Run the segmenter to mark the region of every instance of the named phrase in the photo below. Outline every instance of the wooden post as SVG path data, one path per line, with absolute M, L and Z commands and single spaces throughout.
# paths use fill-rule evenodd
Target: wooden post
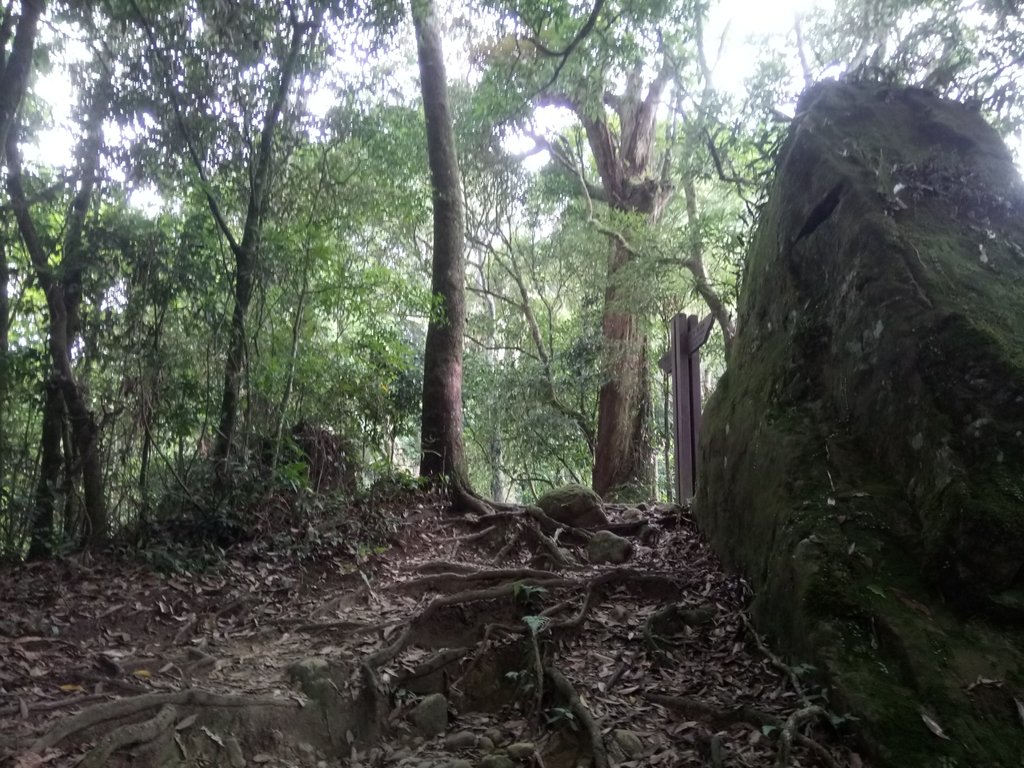
M 710 315 L 701 322 L 695 315 L 686 316 L 679 313 L 671 321 L 671 349 L 660 361 L 662 369 L 670 372 L 672 377 L 676 478 L 675 486 L 677 503 L 683 504 L 694 496 L 698 471 L 698 444 L 701 408 L 700 349 L 710 336 L 713 319 Z

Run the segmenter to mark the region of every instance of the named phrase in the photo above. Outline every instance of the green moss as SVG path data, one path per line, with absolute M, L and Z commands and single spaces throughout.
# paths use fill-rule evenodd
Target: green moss
M 783 649 L 823 670 L 834 708 L 858 715 L 865 743 L 881 766 L 1018 766 L 1024 763 L 1024 738 L 1012 696 L 1024 697 L 1024 584 L 1024 440 L 1024 323 L 1024 258 L 1016 260 L 1011 242 L 1024 242 L 1024 216 L 1009 215 L 997 198 L 1008 196 L 1013 174 L 997 161 L 1005 152 L 975 115 L 917 92 L 824 85 L 805 99 L 797 130 L 789 141 L 748 262 L 737 337 L 727 375 L 707 407 L 702 430 L 702 472 L 694 513 L 722 559 L 746 573 L 756 586 L 754 617 Z M 809 235 L 801 235 L 808 215 L 837 184 L 844 192 L 832 215 Z M 951 737 L 943 741 L 926 728 L 920 712 L 927 710 Z M 905 185 L 900 207 L 893 199 L 895 184 Z M 993 624 L 1008 616 L 1018 625 Z

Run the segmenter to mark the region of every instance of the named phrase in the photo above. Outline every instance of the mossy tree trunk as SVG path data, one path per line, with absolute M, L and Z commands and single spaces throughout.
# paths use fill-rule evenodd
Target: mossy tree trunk
M 600 390 L 597 433 L 592 481 L 594 489 L 603 496 L 624 488 L 650 488 L 653 481 L 653 451 L 649 431 L 651 401 L 646 332 L 623 283 L 624 268 L 637 256 L 623 239 L 610 233 L 602 330 L 605 353 L 605 381 Z M 602 181 L 598 197 L 613 210 L 641 215 L 654 224 L 671 196 L 671 189 L 652 162 L 656 113 L 672 71 L 666 66 L 645 89 L 640 66 L 629 75 L 622 95 L 607 93 L 603 96 L 613 115 L 603 110 L 596 116 L 575 103 L 573 107 L 583 126 Z

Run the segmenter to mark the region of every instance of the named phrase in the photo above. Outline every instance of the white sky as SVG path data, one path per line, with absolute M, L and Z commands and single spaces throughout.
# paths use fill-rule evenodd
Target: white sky
M 753 72 L 766 35 L 779 36 L 780 41 L 792 28 L 796 14 L 807 14 L 817 8 L 832 6 L 835 0 L 718 0 L 713 4 L 706 30 L 706 49 L 712 58 L 717 54 L 723 34 L 727 35 L 720 62 L 713 61 L 715 86 L 737 95 L 742 95 L 745 81 Z M 49 103 L 53 120 L 52 126 L 39 133 L 36 144 L 24 147 L 27 161 L 65 167 L 71 164 L 77 128 L 70 115 L 75 96 L 65 69 L 55 56 L 53 71 L 36 79 L 35 91 Z M 311 93 L 307 106 L 315 113 L 325 114 L 336 102 L 332 88 L 327 84 Z M 544 129 L 556 130 L 567 125 L 570 119 L 564 111 L 548 109 L 538 112 L 538 126 Z M 133 203 L 146 210 L 159 209 L 161 202 L 153 190 L 139 189 L 130 198 Z M 343 78 L 359 71 L 363 65 L 352 56 L 352 60 L 340 60 L 331 65 L 334 76 Z M 451 72 L 465 71 L 468 65 L 466 51 L 455 50 L 450 46 L 447 52 Z M 71 60 L 82 60 L 88 57 L 86 46 L 72 35 L 64 56 Z M 506 144 L 508 150 L 523 154 L 534 146 L 531 139 L 511 137 Z M 548 162 L 547 153 L 542 152 L 527 158 L 527 167 L 538 168 Z M 50 41 L 56 32 L 46 25 L 40 30 L 43 42 Z M 107 140 L 116 140 L 109 132 L 115 128 L 107 124 Z M 1022 142 L 1018 135 L 1012 143 L 1018 150 Z M 1018 157 L 1024 159 L 1024 153 L 1018 152 Z

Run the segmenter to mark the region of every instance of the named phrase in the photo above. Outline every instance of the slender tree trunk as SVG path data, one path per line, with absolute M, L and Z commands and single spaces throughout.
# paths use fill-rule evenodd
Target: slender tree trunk
M 697 207 L 697 197 L 693 177 L 686 173 L 682 179 L 688 223 L 690 231 L 689 244 L 689 254 L 685 264 L 692 274 L 697 292 L 704 300 L 713 316 L 722 330 L 724 351 L 728 360 L 736 331 L 735 324 L 728 308 L 720 295 L 710 283 L 707 276 L 703 261 L 704 245 L 700 230 L 700 219 Z
M 61 272 L 63 279 L 59 279 L 49 261 L 49 255 L 36 230 L 21 179 L 21 160 L 15 132 L 8 133 L 7 152 L 8 175 L 7 184 L 15 217 L 47 303 L 49 331 L 48 343 L 54 379 L 59 385 L 71 431 L 75 464 L 80 468 L 85 509 L 88 525 L 86 540 L 95 544 L 106 537 L 107 515 L 97 423 L 74 372 L 72 351 L 80 326 L 81 283 L 84 253 L 82 238 L 84 222 L 94 191 L 102 138 L 101 125 L 107 110 L 105 87 L 101 84 L 93 95 L 87 118 L 86 136 L 82 146 L 79 185 L 67 217 L 62 252 Z
M 310 39 L 318 32 L 322 15 L 321 9 L 310 23 L 293 22 L 292 36 L 288 53 L 282 65 L 281 74 L 274 100 L 267 109 L 259 140 L 252 177 L 242 238 L 239 243 L 234 240 L 213 197 L 207 197 L 214 217 L 228 238 L 235 260 L 235 276 L 234 303 L 230 326 L 219 422 L 213 453 L 222 470 L 226 469 L 237 424 L 239 399 L 246 358 L 247 342 L 246 319 L 252 296 L 267 192 L 270 180 L 275 132 L 285 109 L 298 64 L 298 58 L 308 34 Z
M 35 505 L 28 556 L 32 559 L 47 558 L 52 554 L 56 497 L 61 485 L 61 474 L 63 459 L 61 447 L 64 421 L 61 388 L 58 382 L 52 377 L 45 382 L 40 445 L 40 463 L 35 495 Z
M 89 524 L 88 541 L 96 542 L 106 538 L 107 512 L 103 478 L 102 457 L 99 448 L 99 428 L 79 386 L 72 377 L 72 348 L 82 332 L 81 313 L 82 281 L 85 264 L 84 226 L 95 188 L 102 144 L 102 122 L 108 111 L 109 95 L 108 86 L 102 78 L 93 93 L 87 116 L 86 134 L 81 151 L 81 164 L 78 188 L 67 216 L 61 266 L 63 299 L 65 304 L 63 338 L 65 347 L 62 364 L 67 373 L 61 380 L 75 448 L 75 458 L 81 465 L 85 509 Z
M 294 389 L 295 371 L 300 352 L 302 326 L 309 287 L 309 256 L 307 252 L 302 275 L 301 287 L 291 329 L 291 338 L 285 384 L 278 406 L 278 412 L 273 439 L 273 450 L 270 469 L 272 473 L 278 467 L 282 445 L 285 421 L 292 393 Z
M 673 460 L 674 432 L 674 420 L 671 416 L 671 374 L 663 371 L 662 380 L 663 428 L 665 436 L 663 443 L 663 460 L 665 469 L 664 480 L 664 498 L 671 503 L 674 498 L 674 487 L 673 478 L 675 469 Z M 667 333 L 666 349 L 671 349 L 671 333 Z
M 8 401 L 10 386 L 9 337 L 10 333 L 10 307 L 9 288 L 10 274 L 7 253 L 6 242 L 0 240 L 0 482 L 3 481 L 7 457 L 6 453 L 9 443 L 7 428 Z
M 432 0 L 412 0 L 412 16 L 415 29 L 427 136 L 427 152 L 432 189 L 434 229 L 433 234 L 432 283 L 433 304 L 426 337 L 421 426 L 421 454 L 420 473 L 423 477 L 452 479 L 459 487 L 467 482 L 462 433 L 462 364 L 465 311 L 464 219 L 462 190 L 449 105 L 447 83 L 437 17 Z

